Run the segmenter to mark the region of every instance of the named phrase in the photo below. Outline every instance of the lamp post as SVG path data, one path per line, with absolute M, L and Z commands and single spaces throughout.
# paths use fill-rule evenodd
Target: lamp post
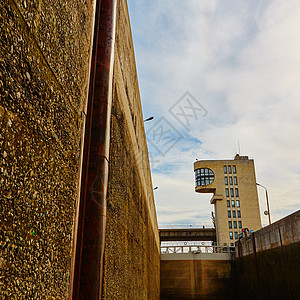
M 255 184 L 265 189 L 266 195 L 267 209 L 268 211 L 269 225 L 271 224 L 270 210 L 269 206 L 268 195 L 267 188 L 262 185 L 258 183 Z
M 154 117 L 152 116 L 142 121 L 145 122 L 150 121 L 154 119 Z

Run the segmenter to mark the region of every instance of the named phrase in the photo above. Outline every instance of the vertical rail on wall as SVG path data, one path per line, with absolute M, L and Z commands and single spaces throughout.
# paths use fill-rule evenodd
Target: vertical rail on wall
M 258 263 L 256 249 L 256 247 L 255 236 L 254 231 L 251 235 L 253 250 L 254 259 L 256 272 L 257 283 L 258 293 L 259 299 L 263 299 L 262 296 L 262 292 L 260 278 L 259 274 Z
M 287 294 L 287 299 L 290 299 L 289 287 L 287 278 L 287 274 L 285 264 L 283 249 L 283 246 L 281 232 L 280 227 L 278 227 L 279 236 L 280 240 L 280 246 L 282 262 L 283 269 L 285 281 L 286 288 Z
M 80 275 L 81 262 L 83 237 L 84 223 L 85 202 L 87 175 L 88 177 L 88 170 L 90 146 L 92 122 L 94 91 L 95 82 L 96 62 L 98 44 L 101 4 L 101 0 L 96 0 L 95 13 L 94 28 L 92 50 L 91 58 L 90 75 L 88 97 L 86 111 L 86 120 L 84 137 L 83 154 L 81 170 L 82 169 L 80 188 L 80 195 L 78 207 L 77 224 L 74 225 L 77 227 L 77 232 L 75 232 L 74 241 L 74 251 L 75 253 L 73 259 L 74 261 L 72 265 L 70 280 L 69 299 L 79 299 Z
M 74 274 L 71 274 L 71 279 L 69 299 L 101 299 L 102 292 L 104 247 L 106 218 L 106 200 L 108 177 L 109 149 L 110 137 L 110 122 L 112 95 L 115 30 L 116 12 L 116 0 L 97 0 L 96 6 L 94 34 L 91 67 L 86 126 L 83 155 L 81 189 L 77 229 L 77 241 L 75 251 Z

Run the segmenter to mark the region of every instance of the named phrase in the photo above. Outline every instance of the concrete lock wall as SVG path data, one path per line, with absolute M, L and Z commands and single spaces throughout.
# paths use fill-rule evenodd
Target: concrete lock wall
M 237 292 L 239 295 L 239 299 L 298 299 L 300 292 L 300 279 L 299 275 L 300 263 L 300 210 L 292 214 L 254 233 L 250 239 L 242 239 L 237 245 L 239 255 L 234 264 L 235 268 L 235 278 L 237 285 Z
M 229 253 L 213 254 L 202 254 L 187 253 L 183 254 L 162 254 L 161 265 L 161 299 L 178 299 L 182 300 L 195 299 L 209 299 L 213 300 L 220 299 L 234 299 L 231 263 L 231 256 Z
M 0 166 L 1 170 L 0 209 L 0 299 L 65 299 L 68 295 L 75 210 L 78 193 L 83 128 L 88 86 L 94 10 L 95 1 L 26 1 L 0 0 L 1 17 L 0 62 Z M 159 242 L 146 143 L 145 139 L 133 49 L 126 1 L 118 1 L 113 97 L 108 204 L 107 234 L 106 238 L 104 291 L 106 299 L 157 299 L 159 292 Z
M 81 140 L 83 121 L 83 111 L 87 96 L 91 42 L 93 27 L 94 3 L 90 1 L 79 1 L 75 0 L 61 1 L 56 0 L 24 1 L 0 0 L 0 28 L 1 33 L 0 44 L 0 163 L 1 172 L 0 181 L 1 185 L 0 192 L 0 250 L 0 299 L 66 299 L 68 294 L 75 206 L 77 195 Z
M 111 134 L 107 212 L 106 244 L 104 258 L 104 299 L 159 299 L 160 246 L 149 163 L 138 84 L 128 11 L 126 0 L 117 2 L 116 33 L 113 90 L 112 114 L 111 119 Z

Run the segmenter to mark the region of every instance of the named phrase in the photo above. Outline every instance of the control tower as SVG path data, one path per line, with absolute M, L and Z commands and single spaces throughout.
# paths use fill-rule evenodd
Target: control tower
M 218 245 L 225 245 L 233 246 L 239 235 L 243 227 L 255 231 L 261 228 L 261 222 L 258 199 L 254 162 L 253 158 L 248 160 L 248 156 L 241 156 L 237 154 L 233 160 L 203 160 L 194 162 L 195 180 L 195 191 L 199 193 L 214 193 L 209 203 L 214 204 L 215 215 L 216 235 Z

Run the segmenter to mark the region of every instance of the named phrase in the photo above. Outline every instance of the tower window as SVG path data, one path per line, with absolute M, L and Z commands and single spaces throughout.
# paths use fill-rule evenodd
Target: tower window
M 228 210 L 228 218 L 231 218 L 231 212 L 232 211 Z
M 227 200 L 227 207 L 230 207 L 230 202 L 231 201 Z
M 236 206 L 239 207 L 240 207 L 240 201 L 238 200 L 236 200 Z
M 238 221 L 239 228 L 242 228 L 242 222 L 240 221 Z
M 232 214 L 233 218 L 236 218 L 236 211 L 234 210 L 233 209 Z
M 233 184 L 232 177 L 229 177 L 229 180 L 231 186 Z
M 238 218 L 241 218 L 241 213 L 239 209 L 237 212 Z
M 228 166 L 228 173 L 231 174 L 232 173 L 231 166 Z
M 233 222 L 234 228 L 237 228 L 237 222 L 235 221 Z
M 234 197 L 234 193 L 233 188 L 230 188 L 231 197 Z
M 233 173 L 236 174 L 236 166 L 234 164 L 233 169 Z
M 233 238 L 233 232 L 229 232 L 230 237 L 231 241 Z
M 238 177 L 234 176 L 234 184 L 237 185 L 238 183 L 237 182 L 237 178 Z
M 235 207 L 235 201 L 233 200 L 231 200 L 231 206 L 234 207 Z
M 225 177 L 225 185 L 228 185 L 228 177 Z
M 235 232 L 235 237 L 236 241 L 238 238 L 238 234 L 239 233 Z
M 239 197 L 239 193 L 238 188 L 235 188 L 235 191 L 236 197 Z
M 224 174 L 227 174 L 227 166 L 224 166 Z
M 195 170 L 196 187 L 197 186 L 205 186 L 211 184 L 214 180 L 214 174 L 212 170 L 208 168 L 202 168 Z
M 232 226 L 232 221 L 227 222 L 229 223 L 229 227 L 231 230 Z
M 229 197 L 229 190 L 230 189 L 226 188 L 226 197 Z

